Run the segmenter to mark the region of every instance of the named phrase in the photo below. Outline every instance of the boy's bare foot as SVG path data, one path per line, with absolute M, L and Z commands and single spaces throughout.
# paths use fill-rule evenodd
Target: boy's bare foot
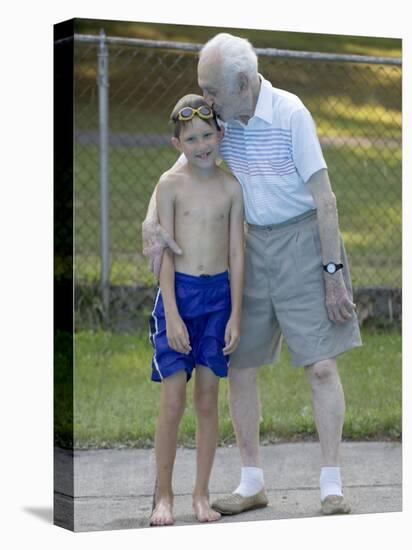
M 193 495 L 193 507 L 197 518 L 199 522 L 211 522 L 219 520 L 221 516 L 221 514 L 212 509 L 210 505 L 208 496 L 204 495 Z
M 150 519 L 150 526 L 162 526 L 173 525 L 174 521 L 172 510 L 173 510 L 173 501 L 171 497 L 160 497 L 157 502 Z

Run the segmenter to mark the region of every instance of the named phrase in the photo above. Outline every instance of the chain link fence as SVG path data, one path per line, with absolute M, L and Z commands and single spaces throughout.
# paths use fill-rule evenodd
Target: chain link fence
M 152 286 L 154 281 L 142 254 L 141 227 L 150 197 L 160 175 L 174 163 L 178 155 L 170 143 L 171 131 L 168 122 L 170 112 L 178 99 L 188 92 L 201 93 L 195 80 L 199 45 L 156 43 L 142 40 L 103 38 L 75 34 L 75 269 L 76 285 L 101 281 L 104 285 L 133 285 Z M 259 72 L 275 86 L 289 91 L 299 96 L 312 113 L 329 170 L 332 186 L 337 197 L 341 228 L 350 260 L 354 287 L 401 287 L 401 209 L 402 205 L 401 150 L 402 145 L 401 108 L 402 71 L 400 59 L 367 58 L 358 56 L 321 55 L 273 50 L 258 50 Z M 99 80 L 107 92 L 107 160 L 100 156 L 104 144 L 101 95 L 99 108 Z M 108 226 L 103 231 L 101 180 L 107 162 L 106 190 Z M 102 278 L 102 242 L 108 251 L 106 279 Z M 103 58 L 108 67 L 107 82 L 99 75 Z

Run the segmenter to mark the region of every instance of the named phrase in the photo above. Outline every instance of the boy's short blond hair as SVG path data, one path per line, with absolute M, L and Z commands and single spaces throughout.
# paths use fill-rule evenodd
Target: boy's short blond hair
M 187 94 L 180 99 L 176 104 L 171 113 L 170 117 L 170 121 L 174 126 L 174 137 L 179 138 L 181 132 L 184 124 L 186 124 L 191 121 L 182 121 L 178 120 L 177 116 L 180 110 L 186 107 L 198 108 L 202 106 L 210 107 L 205 100 L 203 96 L 195 94 Z M 216 116 L 207 120 L 203 119 L 202 120 L 212 126 L 213 122 L 218 131 L 220 129 L 217 123 Z

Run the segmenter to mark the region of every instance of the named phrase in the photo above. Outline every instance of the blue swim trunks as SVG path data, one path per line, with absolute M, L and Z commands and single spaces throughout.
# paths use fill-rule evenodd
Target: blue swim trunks
M 175 272 L 175 293 L 178 310 L 188 330 L 191 348 L 190 354 L 186 355 L 178 352 L 170 348 L 167 341 L 165 316 L 162 297 L 160 288 L 156 295 L 154 307 L 150 321 L 150 338 L 154 351 L 152 362 L 152 380 L 160 382 L 165 378 L 180 370 L 186 370 L 187 381 L 190 379 L 195 365 L 201 365 L 210 367 L 217 377 L 226 377 L 229 364 L 229 356 L 223 355 L 225 329 L 231 313 L 231 302 L 229 276 L 228 272 L 207 276 L 194 276 Z

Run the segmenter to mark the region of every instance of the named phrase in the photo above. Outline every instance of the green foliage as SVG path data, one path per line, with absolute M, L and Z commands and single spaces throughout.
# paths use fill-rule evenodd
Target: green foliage
M 213 27 L 189 25 L 178 25 L 154 23 L 106 21 L 80 19 L 76 19 L 76 32 L 82 33 L 99 34 L 102 27 L 107 35 L 149 39 L 154 40 L 162 40 L 203 43 L 219 32 L 228 32 L 248 39 L 255 47 L 327 52 L 350 54 L 388 56 L 401 56 L 401 39 L 390 38 L 370 37 L 295 32 L 217 27 Z

